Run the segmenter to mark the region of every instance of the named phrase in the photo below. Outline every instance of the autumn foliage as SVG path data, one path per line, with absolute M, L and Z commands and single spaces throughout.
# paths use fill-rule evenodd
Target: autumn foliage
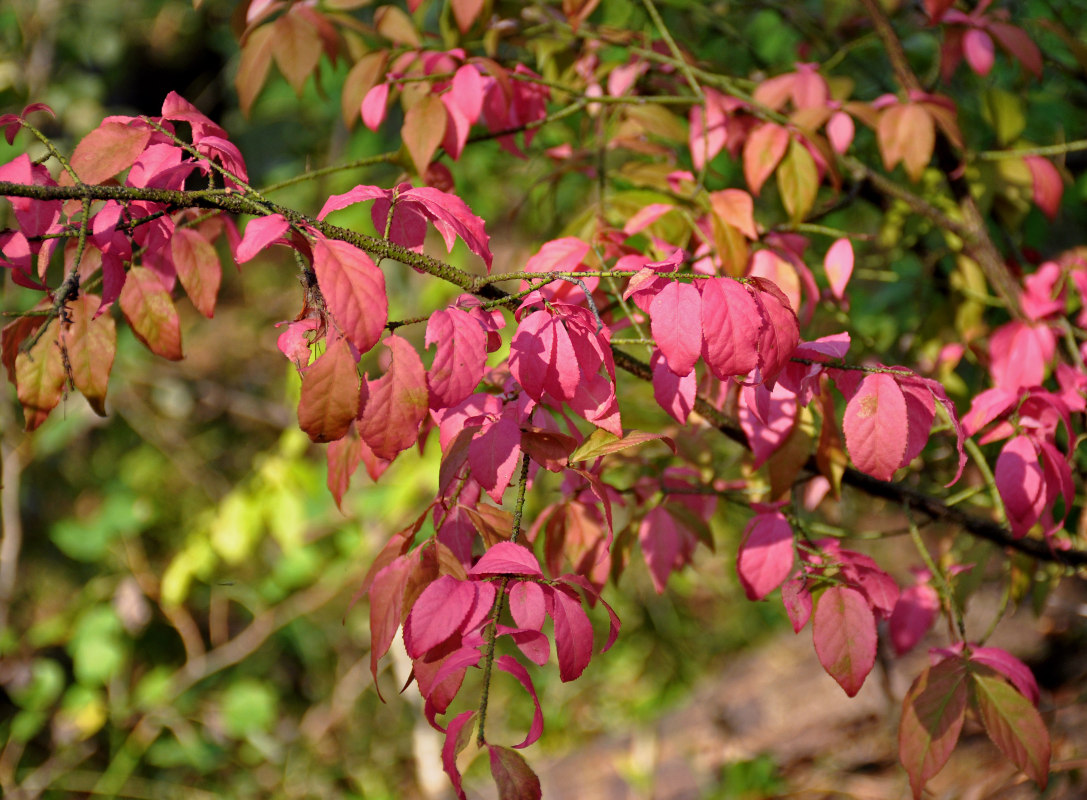
M 383 158 L 404 169 L 401 182 L 331 195 L 317 211 L 282 207 L 250 184 L 245 159 L 227 132 L 175 92 L 155 115 L 107 117 L 66 156 L 48 142 L 49 108 L 38 104 L 0 118 L 7 139 L 47 143 L 49 159 L 21 155 L 0 168 L 0 194 L 9 197 L 14 223 L 0 235 L 7 280 L 39 300 L 3 328 L 3 362 L 32 431 L 73 388 L 103 415 L 120 322 L 157 356 L 184 358 L 177 304 L 182 293 L 207 318 L 214 314 L 225 262 L 251 269 L 271 247 L 292 254 L 302 280 L 301 312 L 269 332 L 302 379 L 297 422 L 315 443 L 327 443 L 328 488 L 339 504 L 360 467 L 376 482 L 391 463 L 436 436 L 442 453 L 437 496 L 378 554 L 358 595 L 369 599 L 372 675 L 400 634 L 431 726 L 446 733 L 443 766 L 462 798 L 460 752 L 485 746 L 501 798 L 539 797 L 539 782 L 519 751 L 542 736 L 545 715 L 531 675 L 556 663 L 561 681 L 574 680 L 622 634 L 607 598 L 632 558 L 641 557 L 657 592 L 707 544 L 719 501 L 745 504 L 751 513 L 733 558 L 742 588 L 753 602 L 778 593 L 796 633 L 811 625 L 815 658 L 850 697 L 871 677 L 881 636 L 901 656 L 945 616 L 952 634 L 902 698 L 899 750 L 915 798 L 950 758 L 967 715 L 974 715 L 1009 760 L 1044 788 L 1051 749 L 1034 677 L 1023 663 L 963 628 L 958 576 L 989 566 L 958 563 L 956 542 L 986 538 L 999 554 L 1083 568 L 1087 555 L 1076 525 L 1081 503 L 1079 444 L 1087 401 L 1087 257 L 1082 247 L 1027 255 L 994 234 L 997 222 L 1013 231 L 1034 209 L 1059 221 L 1067 170 L 1053 141 L 1025 142 L 993 100 L 989 132 L 964 119 L 961 64 L 982 78 L 999 68 L 1029 91 L 1048 69 L 1024 22 L 987 2 L 903 4 L 889 19 L 874 0 L 848 5 L 843 37 L 875 30 L 896 85 L 863 92 L 838 67 L 800 58 L 784 74 L 735 75 L 676 41 L 654 2 L 641 4 L 645 25 L 625 31 L 604 23 L 595 1 L 542 4 L 409 0 L 408 6 L 248 0 L 238 10 L 238 102 L 248 112 L 277 71 L 297 91 L 327 67 L 348 62 L 341 95 L 344 123 L 398 135 L 402 147 Z M 890 250 L 879 218 L 848 213 L 861 201 L 928 226 L 931 264 L 969 286 L 936 354 L 894 344 L 885 355 L 850 320 L 867 301 L 861 274 Z M 494 229 L 457 190 L 457 162 L 467 149 L 495 144 L 515 157 L 548 161 L 556 177 L 588 176 L 585 213 L 519 263 L 500 263 L 492 248 Z M 838 538 L 814 535 L 806 522 L 849 492 L 887 499 L 906 509 L 918 551 L 915 581 Z M 498 670 L 523 685 L 534 716 L 524 739 L 508 748 L 489 739 L 487 688 Z M 411 319 L 391 320 L 387 275 L 413 270 L 412 286 L 442 280 L 460 295 Z M 939 32 L 940 53 L 923 81 L 901 46 L 903 31 L 921 28 Z M 747 453 L 720 475 L 685 442 L 694 438 Z M 659 408 L 659 428 L 641 432 L 623 424 L 630 405 L 652 396 Z M 613 470 L 651 450 L 670 453 L 631 482 Z M 357 206 L 368 210 L 373 235 L 338 225 Z M 981 489 L 968 511 L 946 500 L 966 484 Z M 553 497 L 533 519 L 524 515 L 525 497 Z M 929 519 L 950 525 L 927 543 L 918 526 Z M 1008 167 L 983 186 L 978 163 Z M 534 47 L 544 41 L 567 44 L 560 56 Z

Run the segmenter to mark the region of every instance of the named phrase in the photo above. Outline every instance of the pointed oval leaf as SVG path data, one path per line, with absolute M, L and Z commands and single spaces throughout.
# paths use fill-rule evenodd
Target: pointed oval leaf
M 178 228 L 171 240 L 171 253 L 179 279 L 195 308 L 204 316 L 210 319 L 213 315 L 221 279 L 221 268 L 219 258 L 212 244 L 194 229 L 188 228 Z
M 402 129 L 402 138 L 419 176 L 425 174 L 427 167 L 445 134 L 447 119 L 447 110 L 439 97 L 427 94 L 407 110 Z
M 592 659 L 593 629 L 580 601 L 556 588 L 544 590 L 549 591 L 553 599 L 551 614 L 554 622 L 554 636 L 560 671 L 560 678 L 564 683 L 578 678 Z
M 754 195 L 759 195 L 762 186 L 781 161 L 789 147 L 790 138 L 787 129 L 773 123 L 765 123 L 753 131 L 745 143 L 743 153 L 743 165 L 744 175 L 748 185 Z
M 70 323 L 63 327 L 63 340 L 68 356 L 72 379 L 75 386 L 85 397 L 99 416 L 105 416 L 105 400 L 109 377 L 116 351 L 116 327 L 113 318 L 108 313 L 95 316 L 100 304 L 100 298 L 90 294 L 82 294 L 67 306 Z
M 457 308 L 448 308 L 434 312 L 428 321 L 425 338 L 425 346 L 437 345 L 434 361 L 427 375 L 431 408 L 446 408 L 458 404 L 472 393 L 483 376 L 487 353 L 487 334 L 480 324 L 467 312 Z
M 378 458 L 392 460 L 400 452 L 412 446 L 417 440 L 421 424 L 428 412 L 428 395 L 422 363 L 412 344 L 397 336 L 388 336 L 383 343 L 393 353 L 389 369 L 380 379 L 368 383 L 368 399 L 358 422 L 360 435 Z
M 538 778 L 521 755 L 513 750 L 503 747 L 488 744 L 491 771 L 497 787 L 499 800 L 541 800 L 542 794 L 540 783 Z
M 783 583 L 792 571 L 795 560 L 793 545 L 793 532 L 786 518 L 780 513 L 756 515 L 748 525 L 737 557 L 737 571 L 748 598 L 752 600 L 760 600 Z
M 923 671 L 914 682 L 904 698 L 899 731 L 899 757 L 908 774 L 915 800 L 919 800 L 927 781 L 941 770 L 946 763 L 959 738 L 965 717 L 967 694 L 965 666 L 960 658 L 949 658 Z
M 63 392 L 66 376 L 58 333 L 58 325 L 54 321 L 28 352 L 18 352 L 15 358 L 14 367 L 17 396 L 23 409 L 26 431 L 33 431 L 43 423 L 51 411 L 59 402 Z
M 450 722 L 446 731 L 446 736 L 442 751 L 443 769 L 449 777 L 459 800 L 467 800 L 462 787 L 462 778 L 456 763 L 457 757 L 469 744 L 474 728 L 474 724 L 477 711 L 469 710 L 460 713 Z
M 822 665 L 851 698 L 857 694 L 875 662 L 877 637 L 876 622 L 868 602 L 860 592 L 845 586 L 832 586 L 825 590 L 816 605 L 813 620 L 813 636 L 816 652 Z
M 671 370 L 680 377 L 690 374 L 700 355 L 702 339 L 701 320 L 701 295 L 693 285 L 676 281 L 667 284 L 656 296 L 650 305 L 651 331 Z
M 145 124 L 132 126 L 116 121 L 106 121 L 86 135 L 77 146 L 69 162 L 82 182 L 88 184 L 99 184 L 134 164 L 149 142 L 153 130 Z
M 513 575 L 543 577 L 538 561 L 532 551 L 521 545 L 511 542 L 501 542 L 488 549 L 468 574 L 473 577 L 487 577 Z
M 808 149 L 799 139 L 791 139 L 787 153 L 781 161 L 776 173 L 778 186 L 783 204 L 791 219 L 795 223 L 802 221 L 811 209 L 816 198 L 819 184 L 819 176 L 815 161 Z
M 851 277 L 854 265 L 854 253 L 852 245 L 848 238 L 841 238 L 834 242 L 828 250 L 824 262 L 824 268 L 833 296 L 840 300 L 844 299 L 845 289 Z
M 169 293 L 158 276 L 148 268 L 135 266 L 130 269 L 120 293 L 119 302 L 121 309 L 136 337 L 154 353 L 170 360 L 179 360 L 183 357 L 179 317 Z
M 388 305 L 384 275 L 365 252 L 345 242 L 318 237 L 313 245 L 314 269 L 325 301 L 334 318 L 345 334 L 361 353 L 369 351 L 379 340 L 388 320 Z
M 702 304 L 702 355 L 711 372 L 720 380 L 747 374 L 758 366 L 758 345 L 761 320 L 758 308 L 750 293 L 743 285 L 729 278 L 714 278 L 701 282 Z
M 894 377 L 885 373 L 873 373 L 865 377 L 857 391 L 847 404 L 842 426 L 849 454 L 858 469 L 880 480 L 890 480 L 901 464 L 906 450 L 908 436 L 906 400 Z
M 359 408 L 359 379 L 354 358 L 345 339 L 341 338 L 329 344 L 325 352 L 302 372 L 302 383 L 298 411 L 299 425 L 314 442 L 330 442 L 343 438 L 357 415 Z
M 443 643 L 459 630 L 473 608 L 477 597 L 475 587 L 470 583 L 458 580 L 449 575 L 442 575 L 424 589 L 413 605 L 405 623 L 404 638 L 408 655 L 415 659 L 423 657 L 429 650 Z
M 246 226 L 242 239 L 235 252 L 235 259 L 238 264 L 246 263 L 278 239 L 282 237 L 289 227 L 289 223 L 281 214 L 272 214 L 251 220 Z
M 1050 738 L 1044 722 L 1032 703 L 1002 678 L 975 671 L 971 675 L 979 712 L 986 731 L 992 740 L 1004 754 L 1043 789 L 1047 786 L 1051 751 Z

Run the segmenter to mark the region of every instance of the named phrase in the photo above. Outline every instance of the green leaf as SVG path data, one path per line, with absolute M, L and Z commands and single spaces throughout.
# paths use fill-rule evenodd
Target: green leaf
M 1000 750 L 1044 790 L 1047 784 L 1051 750 L 1050 738 L 1044 722 L 1032 703 L 1001 677 L 987 670 L 972 671 L 974 695 L 982 721 L 987 733 Z
M 791 139 L 789 149 L 776 172 L 777 181 L 783 204 L 791 219 L 795 223 L 803 220 L 811 209 L 816 197 L 819 179 L 814 159 L 805 146 L 798 139 Z
M 249 734 L 270 730 L 278 717 L 276 693 L 267 685 L 255 679 L 240 679 L 228 687 L 223 694 L 220 708 L 223 715 L 224 726 L 228 734 L 236 738 L 243 738 Z
M 640 431 L 630 431 L 621 438 L 603 429 L 597 429 L 569 456 L 569 463 L 574 463 L 595 458 L 641 444 L 648 441 L 662 440 L 675 452 L 676 448 L 673 440 L 669 436 Z

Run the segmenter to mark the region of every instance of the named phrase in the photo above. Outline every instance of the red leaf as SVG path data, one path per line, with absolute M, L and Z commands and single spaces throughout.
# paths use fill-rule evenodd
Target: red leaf
M 251 220 L 246 226 L 242 239 L 235 252 L 235 260 L 239 265 L 250 260 L 278 239 L 282 237 L 289 227 L 288 221 L 281 214 L 272 214 Z
M 119 304 L 136 337 L 154 353 L 170 360 L 180 360 L 182 356 L 180 322 L 172 300 L 158 276 L 146 267 L 133 266 L 129 271 L 119 297 Z
M 701 325 L 701 296 L 694 286 L 676 280 L 667 284 L 653 300 L 650 307 L 651 331 L 671 370 L 680 377 L 690 374 L 700 354 L 702 334 Z
M 577 440 L 564 434 L 523 425 L 521 435 L 521 448 L 524 453 L 529 455 L 536 463 L 553 472 L 560 472 L 568 465 L 569 457 L 577 447 Z
M 874 373 L 866 376 L 847 405 L 842 425 L 849 454 L 858 469 L 880 480 L 890 480 L 903 461 L 908 437 L 906 400 L 893 376 L 883 373 Z
M 443 768 L 449 777 L 459 800 L 467 800 L 462 787 L 462 779 L 456 764 L 457 755 L 469 744 L 474 728 L 474 723 L 477 712 L 473 710 L 468 710 L 460 713 L 449 723 L 442 751 Z
M 654 396 L 659 405 L 680 424 L 684 425 L 693 409 L 697 388 L 697 373 L 692 370 L 690 374 L 680 377 L 671 370 L 661 355 L 659 350 L 655 350 L 651 360 L 653 375 Z
M 822 665 L 851 698 L 857 694 L 875 662 L 877 637 L 876 622 L 868 602 L 859 591 L 845 586 L 831 586 L 825 590 L 816 605 L 813 622 L 813 636 L 816 652 Z
M 383 274 L 366 253 L 347 243 L 318 236 L 313 245 L 313 264 L 321 291 L 330 312 L 351 343 L 362 353 L 369 351 L 379 340 L 388 320 L 388 305 Z
M 62 396 L 66 375 L 58 337 L 58 324 L 53 321 L 31 349 L 25 352 L 19 351 L 13 360 L 18 399 L 23 409 L 26 431 L 33 431 L 43 423 Z
M 542 794 L 539 780 L 521 755 L 510 749 L 488 744 L 491 771 L 497 787 L 499 800 L 541 800 Z
M 939 597 L 935 589 L 928 584 L 917 584 L 902 591 L 889 620 L 890 638 L 896 654 L 901 656 L 913 649 L 933 624 L 940 606 Z
M 399 193 L 398 203 L 408 203 L 427 218 L 431 220 L 441 235 L 448 251 L 451 251 L 456 237 L 460 237 L 471 251 L 481 258 L 490 272 L 493 256 L 489 247 L 489 236 L 486 232 L 484 221 L 473 213 L 464 201 L 457 196 L 432 187 L 425 186 L 408 189 Z
M 774 283 L 753 277 L 750 283 L 758 289 L 754 296 L 762 321 L 758 338 L 758 383 L 769 383 L 775 380 L 777 376 L 788 363 L 799 343 L 799 324 L 795 313 L 788 301 Z
M 370 603 L 370 659 L 371 671 L 376 687 L 377 681 L 377 669 L 380 659 L 388 650 L 401 623 L 404 593 L 408 580 L 418 561 L 417 557 L 400 555 L 377 571 L 369 585 Z
M 520 449 L 521 431 L 513 416 L 503 415 L 498 421 L 485 427 L 483 431 L 475 436 L 469 446 L 468 460 L 472 470 L 472 476 L 496 503 L 500 503 L 518 462 L 521 453 Z
M 221 279 L 221 268 L 218 256 L 213 246 L 198 231 L 188 228 L 178 228 L 171 240 L 171 253 L 180 282 L 196 308 L 200 313 L 209 318 L 213 316 L 217 295 Z
M 360 107 L 361 118 L 366 127 L 373 131 L 377 130 L 385 119 L 390 86 L 383 82 L 372 86 L 365 95 Z
M 989 346 L 991 360 L 990 370 L 995 386 L 1017 392 L 1023 388 L 1040 385 L 1044 379 L 1046 370 L 1055 353 L 1055 337 L 1050 328 L 1044 325 L 1032 325 L 1014 320 L 998 328 L 990 337 Z
M 752 296 L 743 285 L 729 278 L 713 278 L 700 282 L 702 298 L 701 311 L 702 335 L 702 355 L 711 372 L 720 380 L 748 374 L 758 366 L 758 345 L 761 320 L 758 308 Z
M 1052 162 L 1042 156 L 1028 156 L 1023 159 L 1031 173 L 1033 186 L 1033 199 L 1036 205 L 1053 221 L 1059 212 L 1064 187 L 1062 177 Z
M 538 583 L 530 581 L 520 581 L 513 583 L 509 591 L 509 604 L 512 617 L 520 628 L 541 631 L 545 620 L 546 608 L 544 591 Z
M 445 134 L 447 117 L 446 107 L 438 96 L 428 94 L 423 96 L 406 112 L 402 129 L 402 138 L 405 146 L 419 175 L 423 175 Z
M 962 659 L 950 658 L 924 670 L 914 682 L 905 696 L 899 730 L 899 757 L 908 774 L 915 800 L 921 797 L 926 782 L 941 770 L 946 763 L 959 738 L 965 716 L 967 690 L 965 682 L 966 673 Z
M 680 525 L 664 506 L 655 506 L 643 519 L 638 530 L 639 542 L 657 594 L 663 593 L 670 574 L 688 562 L 697 540 L 693 534 Z
M 299 425 L 314 442 L 331 442 L 343 438 L 359 412 L 359 379 L 356 368 L 356 362 L 345 339 L 339 338 L 328 344 L 326 351 L 315 361 L 302 371 L 302 383 L 298 411 Z
M 116 121 L 105 121 L 97 128 L 86 135 L 77 146 L 69 162 L 82 182 L 88 184 L 98 184 L 132 166 L 148 144 L 153 130 L 145 124 L 131 125 Z
M 782 160 L 789 146 L 790 138 L 787 129 L 773 123 L 764 123 L 753 131 L 747 139 L 743 151 L 743 167 L 745 178 L 753 194 L 759 195 L 762 186 Z
M 327 451 L 327 485 L 338 507 L 342 511 L 342 499 L 350 484 L 350 479 L 356 470 L 361 459 L 361 441 L 356 428 L 352 423 L 343 437 L 330 442 Z
M 108 313 L 95 317 L 101 299 L 92 294 L 81 294 L 76 300 L 68 303 L 66 307 L 70 322 L 63 327 L 62 337 L 67 353 L 74 385 L 82 393 L 99 416 L 105 416 L 105 400 L 109 377 L 116 351 L 116 327 L 113 319 Z
M 1037 450 L 1031 438 L 1024 434 L 1008 440 L 997 459 L 994 470 L 994 480 L 1001 496 L 1012 532 L 1018 537 L 1025 536 L 1039 519 L 1046 508 L 1047 490 L 1043 468 L 1039 463 Z
M 440 310 L 433 313 L 428 321 L 425 339 L 425 347 L 437 344 L 435 357 L 427 376 L 431 408 L 437 409 L 450 407 L 459 403 L 471 394 L 483 376 L 487 353 L 487 334 L 480 324 L 465 311 L 455 307 Z
M 999 43 L 1021 63 L 1023 67 L 1032 73 L 1037 77 L 1041 77 L 1043 66 L 1043 59 L 1039 49 L 1024 30 L 1007 23 L 994 21 L 989 23 L 989 30 Z
M 443 643 L 460 630 L 476 603 L 477 594 L 473 583 L 460 581 L 449 575 L 442 575 L 425 588 L 413 605 L 405 623 L 404 636 L 406 650 L 413 659 L 421 658 L 430 650 Z
M 832 293 L 837 299 L 842 300 L 854 267 L 854 253 L 852 245 L 848 238 L 841 238 L 834 242 L 828 250 L 824 262 L 824 267 Z
M 501 542 L 488 549 L 468 574 L 474 577 L 484 577 L 514 575 L 543 577 L 538 561 L 532 551 L 521 545 L 511 542 Z
M 509 367 L 511 375 L 521 386 L 529 397 L 537 401 L 542 398 L 551 363 L 554 346 L 554 329 L 555 323 L 551 314 L 543 310 L 538 310 L 521 319 L 510 345 Z
M 552 599 L 551 613 L 554 623 L 554 636 L 560 671 L 560 678 L 564 683 L 573 680 L 580 676 L 592 658 L 593 632 L 592 626 L 579 600 L 571 597 L 559 588 L 546 588 Z
M 384 343 L 393 355 L 388 371 L 380 379 L 368 382 L 369 396 L 359 420 L 359 433 L 377 457 L 392 460 L 400 452 L 412 446 L 418 438 L 419 428 L 428 411 L 428 397 L 423 366 L 414 348 L 404 339 L 394 335 L 385 338 Z
M 752 600 L 760 600 L 783 583 L 792 571 L 795 560 L 793 545 L 793 532 L 786 518 L 779 512 L 757 515 L 747 524 L 737 557 L 737 571 L 748 598 Z
M 784 583 L 781 590 L 782 596 L 782 601 L 795 633 L 799 633 L 807 623 L 812 613 L 812 596 L 806 585 L 806 580 L 802 577 L 794 577 Z
M 537 695 L 530 677 L 524 666 L 511 655 L 502 655 L 495 660 L 495 666 L 511 675 L 518 680 L 530 695 L 534 703 L 534 713 L 529 732 L 521 743 L 513 746 L 517 749 L 525 748 L 538 740 L 543 731 L 543 714 Z
M 972 671 L 974 693 L 981 719 L 988 735 L 1004 754 L 1043 789 L 1047 786 L 1051 751 L 1050 739 L 1044 722 L 1031 702 L 1001 678 Z

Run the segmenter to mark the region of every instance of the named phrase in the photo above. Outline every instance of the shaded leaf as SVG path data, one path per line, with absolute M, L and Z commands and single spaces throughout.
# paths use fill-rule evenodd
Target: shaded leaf
M 221 279 L 221 268 L 218 256 L 212 244 L 194 229 L 178 227 L 171 241 L 171 253 L 179 280 L 197 310 L 208 319 L 213 316 L 218 291 Z
M 101 300 L 97 296 L 85 293 L 66 305 L 70 323 L 62 327 L 62 341 L 67 352 L 73 384 L 82 393 L 99 416 L 105 416 L 105 400 L 109 378 L 116 351 L 116 327 L 113 319 L 108 313 L 95 317 Z
M 299 425 L 314 442 L 330 442 L 343 438 L 359 412 L 359 381 L 355 360 L 345 339 L 339 338 L 330 343 L 322 355 L 302 371 L 302 383 L 298 411 Z
M 964 720 L 967 696 L 965 667 L 961 659 L 949 658 L 923 671 L 914 682 L 904 698 L 899 733 L 899 757 L 908 774 L 915 800 L 920 799 L 926 782 L 941 770 L 946 763 L 959 738 Z
M 119 303 L 123 313 L 137 338 L 154 353 L 170 360 L 179 360 L 183 357 L 179 317 L 170 295 L 157 275 L 146 267 L 133 266 L 129 271 L 119 297 Z
M 33 431 L 41 425 L 59 402 L 63 392 L 66 377 L 58 334 L 59 325 L 54 321 L 29 351 L 18 353 L 15 358 L 14 369 L 18 399 L 23 409 L 26 431 Z
M 428 411 L 428 397 L 423 366 L 416 351 L 406 340 L 394 335 L 386 338 L 383 343 L 392 351 L 392 359 L 387 372 L 380 379 L 368 382 L 368 399 L 359 419 L 359 433 L 377 457 L 392 460 L 400 452 L 412 446 L 417 441 L 420 426 Z
M 521 755 L 507 748 L 488 744 L 488 748 L 492 775 L 497 787 L 499 800 L 541 800 L 542 794 L 539 780 Z
M 822 665 L 851 698 L 857 694 L 875 662 L 877 637 L 876 622 L 868 602 L 859 591 L 845 586 L 832 586 L 826 589 L 816 604 L 813 620 L 813 636 L 816 652 Z
M 324 299 L 336 322 L 350 341 L 362 353 L 369 351 L 379 340 L 388 320 L 388 305 L 384 275 L 365 252 L 347 243 L 318 236 L 313 245 L 313 264 Z

